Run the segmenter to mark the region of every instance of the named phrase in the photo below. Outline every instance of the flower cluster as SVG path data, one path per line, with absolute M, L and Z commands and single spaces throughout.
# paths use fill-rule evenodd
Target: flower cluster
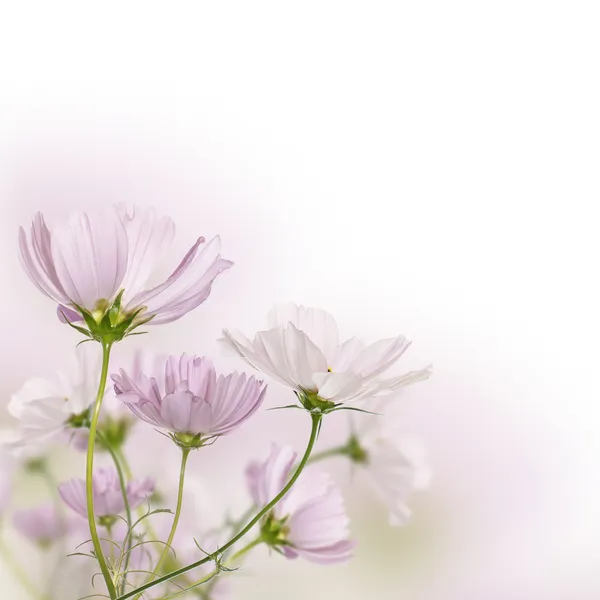
M 343 337 L 334 318 L 326 311 L 292 304 L 272 309 L 268 328 L 250 337 L 224 328 L 222 343 L 254 370 L 293 391 L 297 400 L 285 407 L 301 409 L 311 424 L 307 446 L 301 453 L 287 445 L 273 444 L 264 462 L 247 456 L 246 481 L 248 510 L 237 520 L 222 513 L 211 528 L 196 513 L 206 486 L 190 501 L 183 502 L 189 485 L 202 471 L 202 461 L 193 462 L 192 455 L 222 438 L 218 445 L 249 453 L 233 442 L 234 434 L 262 408 L 268 389 L 264 379 L 241 372 L 220 373 L 211 359 L 193 354 L 163 355 L 137 350 L 132 358 L 114 360 L 113 345 L 139 333 L 139 326 L 164 324 L 181 318 L 207 300 L 216 277 L 233 265 L 220 256 L 220 240 L 199 237 L 169 277 L 156 284 L 156 273 L 176 233 L 173 222 L 149 209 L 132 209 L 116 204 L 92 214 L 77 214 L 50 230 L 41 214 L 36 215 L 28 232 L 21 228 L 18 242 L 23 266 L 36 286 L 57 304 L 59 317 L 92 343 L 77 346 L 75 365 L 50 377 L 29 379 L 11 398 L 8 409 L 16 424 L 4 434 L 0 458 L 11 465 L 0 469 L 0 515 L 11 511 L 12 472 L 20 467 L 30 477 L 42 477 L 55 501 L 13 511 L 12 526 L 22 536 L 46 551 L 57 545 L 75 544 L 102 577 L 104 589 L 94 592 L 114 600 L 189 596 L 212 600 L 229 597 L 229 580 L 252 549 L 262 546 L 287 559 L 301 559 L 323 565 L 348 561 L 357 542 L 352 538 L 343 489 L 326 470 L 325 458 L 341 457 L 366 474 L 376 496 L 386 505 L 393 525 L 407 522 L 409 496 L 427 480 L 427 467 L 390 407 L 399 389 L 429 378 L 431 367 L 400 373 L 394 370 L 411 344 L 402 334 L 367 344 L 355 337 Z M 85 476 L 54 481 L 63 460 L 52 462 L 62 446 L 85 452 Z M 329 413 L 354 410 L 346 442 L 322 447 Z M 132 464 L 146 463 L 142 476 L 134 476 Z M 48 584 L 20 578 L 31 590 Z M 179 455 L 179 467 L 171 466 L 169 450 Z M 57 600 L 67 595 L 61 590 L 43 596 Z M 71 576 L 69 591 L 82 588 Z M 89 569 L 81 568 L 80 576 L 91 577 Z

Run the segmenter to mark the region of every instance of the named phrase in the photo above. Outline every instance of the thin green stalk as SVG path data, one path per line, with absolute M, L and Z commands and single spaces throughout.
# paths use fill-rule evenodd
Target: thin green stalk
M 264 542 L 261 536 L 260 536 L 233 554 L 227 561 L 227 565 L 230 565 L 237 560 L 243 556 L 251 550 L 262 543 Z
M 113 447 L 108 442 L 101 432 L 97 432 L 97 438 L 102 441 L 104 446 L 110 454 L 115 466 L 118 476 L 126 513 L 127 530 L 125 554 L 122 582 L 119 591 L 120 594 L 124 593 L 127 583 L 127 573 L 129 566 L 131 551 L 130 553 L 133 539 L 131 529 L 133 521 L 131 509 L 127 494 L 127 484 L 124 473 L 124 469 L 117 453 Z
M 106 559 L 103 552 L 98 534 L 94 508 L 93 485 L 93 472 L 95 445 L 98 423 L 107 380 L 111 347 L 111 343 L 102 343 L 103 356 L 101 376 L 96 400 L 93 408 L 90 426 L 86 465 L 86 493 L 88 522 L 95 555 L 102 573 L 110 598 L 113 600 L 117 598 L 117 594 Z
M 320 425 L 323 415 L 320 413 L 311 413 L 311 417 L 312 425 L 310 438 L 304 455 L 293 475 L 278 495 L 270 502 L 237 534 L 212 554 L 196 562 L 176 570 L 164 576 L 147 583 L 132 591 L 121 596 L 116 600 L 126 600 L 134 596 L 139 597 L 141 593 L 155 586 L 169 581 L 213 560 L 215 556 L 220 555 L 231 547 L 246 535 L 289 491 L 293 486 L 307 464 L 318 435 Z
M 130 482 L 133 478 L 133 474 L 125 454 L 120 448 L 116 448 L 115 452 L 118 457 L 124 471 L 127 482 Z M 157 535 L 155 530 L 147 518 L 144 522 L 144 527 L 148 535 L 152 539 L 157 539 Z M 141 504 L 137 509 L 137 513 L 140 518 L 144 516 L 145 512 L 145 507 Z
M 171 598 L 182 593 L 189 591 L 195 592 L 200 598 L 209 597 L 210 593 L 213 588 L 211 584 L 215 582 L 215 578 L 223 568 L 217 568 L 209 574 L 201 579 L 193 583 L 186 581 L 187 587 L 182 591 L 168 597 Z M 260 536 L 248 544 L 232 555 L 225 565 L 228 569 L 240 558 L 257 546 L 263 543 L 263 538 Z M 197 588 L 205 583 L 209 583 L 206 591 Z M 160 600 L 167 600 L 166 598 Z
M 188 459 L 191 449 L 189 448 L 183 448 L 179 479 L 177 503 L 172 525 L 166 544 L 156 565 L 155 572 L 158 573 L 172 548 L 173 541 L 175 536 L 180 519 L 183 501 L 183 496 L 185 481 L 185 473 Z M 150 583 L 154 580 L 154 576 L 150 576 L 148 583 Z M 141 592 L 136 598 L 136 600 L 143 594 Z
M 338 446 L 313 454 L 310 459 L 310 464 L 326 459 L 336 456 L 347 454 L 347 446 L 345 445 L 343 446 Z
M 49 596 L 40 591 L 30 579 L 26 570 L 18 563 L 10 549 L 0 542 L 0 555 L 15 577 L 21 586 L 31 597 L 40 599 L 41 600 L 50 600 Z

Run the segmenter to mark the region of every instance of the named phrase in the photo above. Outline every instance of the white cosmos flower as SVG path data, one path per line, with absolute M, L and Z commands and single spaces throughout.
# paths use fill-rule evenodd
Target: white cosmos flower
M 52 378 L 34 378 L 27 381 L 19 391 L 12 395 L 8 408 L 9 413 L 18 421 L 16 429 L 5 443 L 17 455 L 28 456 L 37 454 L 62 435 L 77 431 L 72 428 L 74 419 L 81 417 L 95 400 L 99 382 L 100 364 L 100 348 L 95 344 L 83 344 L 77 348 L 75 360 L 66 372 L 57 372 Z
M 341 342 L 335 318 L 323 310 L 290 304 L 272 310 L 269 316 L 269 330 L 258 332 L 252 340 L 240 333 L 224 330 L 224 342 L 233 349 L 254 368 L 267 374 L 280 383 L 305 396 L 314 396 L 336 404 L 383 395 L 402 387 L 428 378 L 431 372 L 430 367 L 390 377 L 383 377 L 409 347 L 410 343 L 404 336 L 384 339 L 367 346 L 355 337 Z
M 408 434 L 402 424 L 402 420 L 392 412 L 386 411 L 389 401 L 379 401 L 373 409 L 382 414 L 362 415 L 354 421 L 358 424 L 347 446 L 347 454 L 365 475 L 376 494 L 389 511 L 390 525 L 397 526 L 406 524 L 411 514 L 408 504 L 412 492 L 428 487 L 431 475 L 422 443 L 415 437 Z

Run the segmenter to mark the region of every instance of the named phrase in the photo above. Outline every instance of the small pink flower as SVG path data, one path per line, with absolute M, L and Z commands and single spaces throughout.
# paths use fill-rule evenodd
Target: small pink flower
M 95 471 L 93 477 L 93 484 L 94 506 L 95 512 L 98 517 L 113 516 L 119 515 L 125 511 L 125 505 L 117 472 L 113 469 L 100 468 Z M 64 502 L 74 511 L 87 519 L 86 486 L 84 479 L 73 479 L 59 485 L 59 493 Z M 131 509 L 144 503 L 154 490 L 154 482 L 148 478 L 140 481 L 136 480 L 130 482 L 127 487 L 127 496 Z
M 327 473 L 307 471 L 303 473 L 289 492 L 275 507 L 262 523 L 262 534 L 265 542 L 281 552 L 288 558 L 301 557 L 312 562 L 323 564 L 342 562 L 350 558 L 354 543 L 348 539 L 349 533 L 348 526 L 349 520 L 346 514 L 342 495 L 340 490 Z M 297 456 L 291 448 L 273 445 L 268 459 L 264 462 L 254 462 L 249 465 L 246 472 L 249 489 L 256 506 L 264 506 L 274 498 L 283 488 L 291 475 Z
M 151 209 L 127 210 L 124 205 L 114 205 L 93 214 L 77 213 L 51 231 L 46 225 L 41 213 L 36 214 L 28 235 L 22 227 L 19 235 L 20 255 L 25 269 L 36 286 L 59 304 L 59 316 L 65 315 L 69 321 L 81 319 L 75 306 L 80 306 L 96 316 L 101 316 L 122 290 L 121 309 L 124 316 L 142 308 L 144 318 L 153 317 L 150 323 L 159 324 L 174 321 L 201 304 L 209 296 L 214 278 L 234 264 L 220 257 L 220 240 L 217 236 L 203 246 L 205 239 L 199 238 L 173 272 L 163 283 L 151 287 L 148 283 L 172 242 L 175 230 L 174 223 L 167 217 L 160 217 Z
M 121 368 L 120 374 L 112 375 L 116 393 L 135 415 L 147 422 L 176 434 L 197 437 L 199 442 L 203 439 L 228 434 L 249 418 L 261 405 L 267 388 L 260 380 L 235 372 L 228 375 L 217 375 L 213 363 L 208 359 L 184 354 L 180 357 L 172 356 L 156 359 L 153 368 L 144 372 L 138 369 L 131 370 L 131 376 Z
M 20 510 L 16 511 L 13 516 L 13 524 L 16 530 L 22 535 L 31 541 L 36 543 L 41 546 L 46 547 L 65 536 L 70 531 L 70 523 L 65 516 L 60 514 L 55 505 L 51 503 L 47 503 L 33 508 Z

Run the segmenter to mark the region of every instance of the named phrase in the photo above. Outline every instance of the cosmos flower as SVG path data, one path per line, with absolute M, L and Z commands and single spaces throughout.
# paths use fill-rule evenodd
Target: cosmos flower
M 411 514 L 408 504 L 409 499 L 413 491 L 425 489 L 429 484 L 431 476 L 422 444 L 413 436 L 408 435 L 402 426 L 402 420 L 386 409 L 390 401 L 384 400 L 377 403 L 374 408 L 377 412 L 385 414 L 361 415 L 360 419 L 356 419 L 356 427 L 347 444 L 341 453 L 347 455 L 364 475 L 380 500 L 389 509 L 389 521 L 392 526 L 405 525 Z
M 117 516 L 125 511 L 125 505 L 117 472 L 113 469 L 105 468 L 98 468 L 93 475 L 93 484 L 94 510 L 97 518 Z M 64 502 L 74 511 L 83 517 L 87 518 L 86 488 L 85 479 L 72 479 L 59 485 L 59 493 Z M 142 480 L 133 480 L 127 486 L 127 495 L 130 507 L 135 508 L 145 502 L 154 490 L 154 483 L 149 477 Z
M 381 340 L 367 346 L 354 337 L 341 343 L 337 325 L 333 317 L 325 311 L 294 305 L 287 305 L 271 312 L 269 318 L 270 329 L 258 332 L 252 341 L 240 333 L 234 333 L 224 330 L 224 343 L 233 349 L 254 368 L 267 374 L 280 383 L 296 391 L 305 405 L 320 406 L 321 401 L 333 405 L 389 394 L 398 388 L 429 378 L 430 367 L 396 376 L 384 378 L 384 374 L 397 362 L 411 344 L 402 336 Z
M 54 503 L 46 503 L 33 508 L 19 510 L 14 513 L 13 518 L 13 524 L 16 530 L 27 539 L 43 547 L 48 547 L 54 542 L 62 538 L 69 532 L 70 522 L 62 515 L 58 511 Z
M 205 244 L 205 239 L 200 237 L 168 278 L 157 286 L 148 284 L 171 244 L 176 230 L 171 218 L 158 216 L 152 209 L 139 209 L 129 210 L 121 204 L 104 208 L 93 214 L 76 213 L 50 231 L 41 213 L 36 214 L 28 235 L 22 227 L 19 236 L 20 253 L 23 265 L 36 287 L 59 304 L 59 316 L 68 320 L 81 320 L 81 309 L 87 311 L 99 322 L 117 300 L 116 313 L 111 319 L 113 326 L 135 314 L 138 320 L 152 317 L 151 324 L 161 324 L 176 320 L 204 302 L 210 294 L 213 281 L 219 274 L 232 266 L 231 262 L 221 258 L 219 236 Z
M 62 437 L 66 439 L 86 423 L 89 406 L 94 402 L 99 382 L 100 364 L 99 349 L 93 345 L 85 344 L 77 347 L 75 359 L 65 372 L 57 372 L 51 379 L 33 378 L 26 382 L 21 389 L 12 396 L 8 406 L 8 411 L 18 422 L 16 429 L 4 443 L 16 454 L 22 456 L 34 455 L 42 451 Z
M 236 372 L 226 375 L 217 375 L 211 360 L 185 354 L 180 357 L 172 356 L 157 360 L 154 368 L 144 373 L 133 370 L 131 376 L 121 369 L 120 373 L 112 376 L 117 396 L 141 419 L 175 434 L 178 440 L 200 445 L 207 439 L 230 433 L 250 417 L 261 406 L 266 390 L 262 381 Z
M 290 558 L 301 557 L 312 562 L 326 564 L 345 561 L 350 558 L 354 543 L 348 539 L 349 533 L 348 526 L 349 520 L 346 514 L 342 495 L 340 490 L 327 473 L 311 471 L 304 471 L 292 488 L 264 519 L 261 528 L 263 540 L 270 546 Z M 265 506 L 281 491 L 288 481 L 296 461 L 296 453 L 290 448 L 273 445 L 268 459 L 264 462 L 251 462 L 246 471 L 249 490 L 255 504 L 260 507 Z

